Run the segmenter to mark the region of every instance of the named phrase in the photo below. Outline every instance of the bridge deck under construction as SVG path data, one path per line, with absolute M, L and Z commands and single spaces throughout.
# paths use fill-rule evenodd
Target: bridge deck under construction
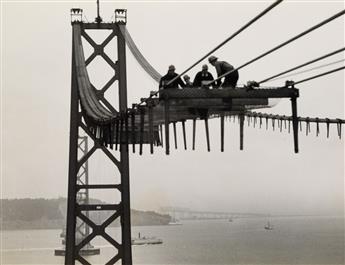
M 341 137 L 341 126 L 345 121 L 340 119 L 301 118 L 297 116 L 297 100 L 300 91 L 294 87 L 301 83 L 345 69 L 341 67 L 297 82 L 287 81 L 283 87 L 262 87 L 261 84 L 291 70 L 289 70 L 258 82 L 251 82 L 249 86 L 215 88 L 197 87 L 178 89 L 162 89 L 149 95 L 129 109 L 127 102 L 126 44 L 142 67 L 156 82 L 162 77 L 147 61 L 139 51 L 126 28 L 126 9 L 115 9 L 115 21 L 111 23 L 103 23 L 99 13 L 94 23 L 84 23 L 82 17 L 82 9 L 74 8 L 71 10 L 72 26 L 72 69 L 69 167 L 65 264 L 74 265 L 76 260 L 83 264 L 90 264 L 81 254 L 81 250 L 96 237 L 101 235 L 117 252 L 106 264 L 114 264 L 121 259 L 124 265 L 132 265 L 130 209 L 129 151 L 131 143 L 133 152 L 139 144 L 139 154 L 143 154 L 143 144 L 150 144 L 150 154 L 156 145 L 165 147 L 166 154 L 170 153 L 171 124 L 176 147 L 177 149 L 176 123 L 182 124 L 184 149 L 187 149 L 185 121 L 192 121 L 193 151 L 195 147 L 196 120 L 204 120 L 208 151 L 210 151 L 210 138 L 208 120 L 217 118 L 220 122 L 221 151 L 224 151 L 224 117 L 237 116 L 239 121 L 240 135 L 240 149 L 243 150 L 244 121 L 254 119 L 254 126 L 257 117 L 265 119 L 272 119 L 273 128 L 277 118 L 281 131 L 283 121 L 288 121 L 290 133 L 290 122 L 292 126 L 294 152 L 298 154 L 298 139 L 299 125 L 302 121 L 307 124 L 306 133 L 310 131 L 309 122 L 316 122 L 318 133 L 320 122 L 327 124 L 327 138 L 330 123 L 336 123 L 339 137 Z M 99 148 L 115 166 L 121 178 L 120 183 L 78 184 L 78 173 L 82 167 Z M 117 203 L 101 205 L 89 204 L 81 204 L 76 200 L 81 190 L 115 190 L 121 193 L 121 201 Z M 95 88 L 90 81 L 87 67 L 97 56 L 102 57 L 114 73 L 102 88 Z M 219 81 L 224 77 L 264 57 L 337 18 L 345 14 L 345 10 L 342 11 L 269 50 L 255 58 L 228 72 L 218 76 L 213 82 Z M 178 78 L 205 59 L 280 3 L 283 0 L 277 0 L 224 41 L 177 77 Z M 274 106 L 270 99 L 285 99 L 291 100 L 291 116 L 284 116 L 253 112 L 253 110 L 270 108 Z M 80 158 L 78 154 L 78 137 L 82 130 L 93 142 L 93 147 Z M 121 222 L 121 243 L 107 233 L 106 228 L 119 217 Z M 113 212 L 103 223 L 97 223 L 90 219 L 86 213 L 90 211 L 104 211 L 105 210 Z M 107 101 L 104 93 L 117 81 L 118 109 Z M 76 230 L 77 220 L 82 221 L 91 229 L 81 242 L 76 241 Z M 88 34 L 88 30 L 102 30 L 110 33 L 101 44 L 97 43 Z M 117 45 L 117 58 L 109 58 L 104 49 L 115 37 Z M 82 38 L 92 46 L 94 52 L 85 59 Z M 298 68 L 344 50 L 344 48 L 294 68 Z M 120 151 L 117 157 L 109 148 Z

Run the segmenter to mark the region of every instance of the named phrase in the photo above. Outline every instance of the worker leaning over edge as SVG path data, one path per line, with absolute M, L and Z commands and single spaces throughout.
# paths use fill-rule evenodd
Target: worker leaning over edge
M 167 74 L 160 79 L 159 88 L 160 89 L 167 89 L 178 88 L 179 86 L 183 88 L 186 86 L 185 84 L 180 77 L 178 78 L 168 85 L 169 81 L 173 79 L 179 75 L 176 73 L 175 72 L 175 67 L 174 65 L 170 65 L 168 69 L 168 70 Z
M 210 64 L 214 66 L 216 69 L 218 77 L 226 73 L 235 69 L 232 65 L 225 61 L 218 61 L 218 58 L 215 56 L 210 56 L 208 59 Z M 239 78 L 239 74 L 237 70 L 224 77 L 224 80 L 222 84 L 221 80 L 216 81 L 218 87 L 221 86 L 229 86 L 235 88 L 236 88 L 237 82 Z

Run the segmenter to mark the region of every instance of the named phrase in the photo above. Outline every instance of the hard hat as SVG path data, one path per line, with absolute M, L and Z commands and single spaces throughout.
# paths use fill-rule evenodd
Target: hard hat
M 174 65 L 170 65 L 168 69 L 169 70 L 175 70 L 175 66 Z
M 211 63 L 217 60 L 218 58 L 217 57 L 212 55 L 212 57 L 211 55 L 208 59 L 208 61 Z
M 203 70 L 208 70 L 208 65 L 206 64 L 205 63 L 202 67 Z

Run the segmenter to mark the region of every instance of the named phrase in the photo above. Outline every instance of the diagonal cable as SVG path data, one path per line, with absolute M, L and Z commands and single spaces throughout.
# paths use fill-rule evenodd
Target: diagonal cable
M 327 75 L 328 75 L 335 72 L 345 69 L 345 66 L 342 67 L 341 67 L 325 72 L 311 77 L 301 80 L 300 80 L 296 82 L 294 82 L 295 85 L 298 84 L 311 80 Z
M 304 73 L 310 72 L 315 70 L 319 69 L 336 64 L 340 63 L 345 61 L 345 59 L 340 59 L 342 60 L 339 60 L 325 64 L 314 67 L 301 71 L 294 73 L 293 73 L 286 75 L 271 79 L 270 81 L 274 81 L 283 79 L 294 76 Z
M 209 52 L 196 62 L 184 71 L 182 73 L 171 80 L 166 84 L 167 86 L 179 78 L 198 64 L 203 60 L 220 48 L 226 44 L 228 42 L 255 22 L 260 18 L 262 17 L 271 10 L 283 1 L 284 0 L 277 0 L 267 8 L 264 10 L 259 14 L 238 30 L 225 40 Z
M 299 34 L 279 45 L 275 47 L 255 58 L 242 65 L 239 67 L 227 72 L 216 79 L 210 82 L 209 85 L 210 85 L 218 81 L 222 78 L 246 66 L 264 57 L 277 50 L 294 41 L 309 33 L 322 26 L 345 14 L 345 10 L 343 10 L 329 18 L 325 20 L 303 32 Z
M 229 37 L 208 53 L 205 55 L 195 63 L 180 74 L 168 82 L 166 85 L 168 85 L 173 82 L 178 78 L 179 78 L 199 63 L 210 55 L 228 42 L 232 39 L 251 25 L 279 4 L 284 0 L 277 0 L 267 8 L 264 10 L 259 14 L 238 30 Z M 156 96 L 159 92 L 160 91 L 156 91 L 156 92 L 151 94 L 147 99 Z M 146 100 L 142 101 L 137 105 L 140 105 L 146 102 Z
M 345 50 L 345 46 L 344 48 L 342 48 L 327 54 L 312 60 L 297 66 L 284 71 L 267 78 L 257 83 L 260 84 L 261 84 L 280 76 L 288 73 L 303 67 L 316 62 L 324 59 L 328 57 L 332 56 Z

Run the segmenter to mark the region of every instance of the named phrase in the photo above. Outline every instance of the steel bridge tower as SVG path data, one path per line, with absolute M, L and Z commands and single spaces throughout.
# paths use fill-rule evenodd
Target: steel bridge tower
M 87 127 L 82 116 L 76 69 L 76 63 L 73 50 L 72 57 L 71 96 L 70 129 L 69 156 L 68 189 L 66 237 L 66 246 L 65 265 L 74 265 L 76 260 L 83 264 L 90 264 L 80 253 L 81 249 L 97 236 L 103 237 L 107 241 L 117 250 L 117 254 L 109 260 L 106 264 L 113 264 L 120 260 L 123 264 L 132 265 L 131 240 L 130 203 L 129 174 L 129 157 L 127 144 L 123 143 L 120 144 L 119 159 L 114 156 L 107 147 L 102 144 Z M 71 24 L 80 23 L 84 39 L 92 46 L 94 50 L 90 57 L 85 60 L 86 66 L 98 56 L 102 57 L 114 71 L 113 75 L 107 83 L 101 88 L 94 88 L 100 101 L 111 111 L 119 114 L 127 112 L 126 57 L 126 45 L 125 40 L 120 31 L 119 25 L 126 24 L 126 9 L 115 9 L 115 23 L 103 23 L 98 13 L 96 22 L 86 23 L 82 21 L 82 9 L 75 8 L 71 10 Z M 82 184 L 78 183 L 78 173 L 89 160 L 96 150 L 101 150 L 106 156 L 116 167 L 120 175 L 121 183 L 111 184 L 107 183 L 99 184 Z M 91 189 L 104 190 L 118 190 L 121 194 L 121 201 L 117 204 L 92 204 L 88 202 L 81 204 L 78 203 L 78 197 Z M 80 157 L 78 154 L 78 134 L 83 130 L 89 138 L 93 140 L 93 147 Z M 104 93 L 116 82 L 118 82 L 118 96 L 119 108 L 118 110 L 105 98 Z M 121 225 L 121 242 L 118 242 L 104 230 L 119 217 Z M 77 224 L 78 218 L 91 228 L 89 235 L 80 242 L 76 242 Z M 97 224 L 89 218 L 89 211 L 112 211 L 110 217 L 100 224 Z M 106 39 L 101 44 L 97 44 L 87 32 L 90 30 L 110 31 L 110 33 Z M 105 53 L 104 48 L 116 37 L 117 49 L 117 59 L 112 59 Z

